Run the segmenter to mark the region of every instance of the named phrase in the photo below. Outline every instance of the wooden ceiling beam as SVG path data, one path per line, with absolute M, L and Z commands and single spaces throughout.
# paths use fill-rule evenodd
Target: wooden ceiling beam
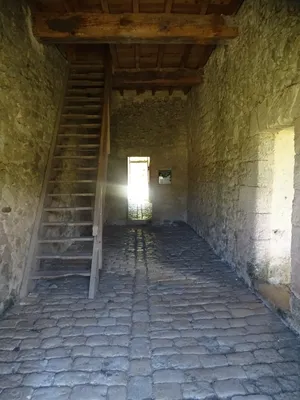
M 213 15 L 200 15 L 158 14 L 118 14 L 98 13 L 79 12 L 75 13 L 66 13 L 62 15 L 59 13 L 33 13 L 33 29 L 35 36 L 43 41 L 55 43 L 101 43 L 118 44 L 122 43 L 126 44 L 130 43 L 187 44 L 193 43 L 198 44 L 216 43 L 216 42 L 237 37 L 238 31 L 236 27 L 228 26 L 221 16 Z
M 103 14 L 104 13 L 109 13 L 109 8 L 107 0 L 101 0 L 101 5 Z
M 165 0 L 165 12 L 167 13 L 171 13 L 172 11 L 173 4 L 173 0 Z
M 210 4 L 210 0 L 202 0 L 202 1 L 199 6 L 200 7 L 200 11 L 199 9 L 200 14 L 206 14 L 209 6 Z
M 140 67 L 140 48 L 139 44 L 136 44 L 135 47 L 134 52 L 135 50 L 135 60 L 136 68 L 139 69 Z M 134 13 L 139 13 L 139 0 L 132 0 L 132 8 Z
M 30 7 L 31 11 L 31 12 L 35 13 L 33 12 L 39 12 L 43 10 L 43 5 L 40 0 L 28 0 L 28 3 Z
M 132 8 L 134 13 L 139 13 L 139 0 L 132 0 Z
M 110 53 L 111 55 L 113 68 L 117 68 L 119 65 L 118 53 L 117 50 L 116 45 L 111 44 L 110 46 L 109 44 Z
M 136 68 L 139 69 L 140 67 L 140 46 L 141 45 L 137 44 L 135 46 L 135 58 Z
M 185 68 L 190 55 L 192 49 L 192 45 L 189 45 L 185 46 L 183 54 L 181 58 L 180 64 L 180 68 Z
M 113 77 L 113 87 L 118 89 L 122 88 L 149 87 L 182 87 L 193 86 L 198 84 L 202 82 L 202 70 L 200 74 L 198 71 L 188 72 L 185 70 L 177 70 L 176 72 L 152 71 L 153 72 L 141 70 L 134 72 L 129 72 L 115 71 Z
M 62 3 L 66 12 L 74 12 L 78 6 L 77 1 L 71 0 L 64 0 Z
M 118 66 L 119 64 L 118 57 L 118 53 L 116 47 L 116 45 L 112 44 L 110 44 L 109 48 L 112 61 L 112 64 L 113 68 Z M 105 13 L 109 13 L 110 11 L 109 7 L 108 2 L 107 0 L 101 0 L 101 4 L 102 12 Z
M 158 50 L 157 61 L 156 66 L 157 64 L 157 69 L 161 69 L 163 60 L 165 47 L 164 45 L 160 45 Z
M 160 45 L 158 49 L 157 62 L 157 66 L 159 69 L 162 65 L 162 63 L 164 55 L 165 49 L 165 45 Z M 164 11 L 168 14 L 172 12 L 173 2 L 173 0 L 165 0 Z

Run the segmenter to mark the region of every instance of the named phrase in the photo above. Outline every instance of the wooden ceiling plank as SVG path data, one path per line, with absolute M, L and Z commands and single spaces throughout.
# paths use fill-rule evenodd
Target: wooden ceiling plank
M 62 3 L 66 12 L 75 12 L 80 10 L 79 0 L 64 0 Z
M 177 72 L 169 73 L 158 71 L 149 73 L 151 72 L 148 71 L 141 70 L 136 72 L 114 72 L 113 79 L 113 86 L 116 88 L 127 88 L 131 86 L 164 87 L 174 87 L 172 86 L 181 87 L 193 86 L 202 82 L 202 73 L 198 73 L 198 71 L 194 71 L 193 73 L 179 70 Z
M 157 63 L 157 68 L 161 68 L 164 56 L 165 51 L 165 47 L 164 45 L 160 45 L 158 48 Z M 173 0 L 165 0 L 165 6 L 164 4 L 165 13 L 169 14 L 170 13 L 172 12 L 173 2 Z
M 201 68 L 208 60 L 212 53 L 214 49 L 214 47 L 212 46 L 203 46 L 203 51 L 202 49 L 201 55 L 198 60 L 198 68 Z
M 101 5 L 103 13 L 108 13 L 110 12 L 108 4 L 108 1 L 106 0 L 101 0 Z
M 109 45 L 110 52 L 112 59 L 113 68 L 118 68 L 119 64 L 118 52 L 117 51 L 116 45 Z
M 140 46 L 141 45 L 137 44 L 135 46 L 135 58 L 136 68 L 139 69 L 140 69 Z
M 171 71 L 168 69 L 154 70 L 150 69 L 134 70 L 130 70 L 116 69 L 113 74 L 113 76 L 119 79 L 133 80 L 134 79 L 143 80 L 147 79 L 151 80 L 162 79 L 172 79 L 170 80 L 185 78 L 191 79 L 192 81 L 197 82 L 201 81 L 203 74 L 203 69 L 198 70 L 194 69 L 172 69 Z
M 204 15 L 205 14 L 207 13 L 209 5 L 210 5 L 210 0 L 202 0 L 199 6 L 200 8 L 199 13 Z
M 209 0 L 202 0 L 201 5 L 200 3 L 200 8 L 199 13 L 203 15 L 204 15 L 207 13 L 209 5 L 210 5 L 211 1 Z M 201 64 L 203 64 L 203 58 L 205 55 L 205 54 L 204 45 L 198 55 L 197 67 L 200 68 Z M 184 62 L 184 66 L 186 66 L 187 60 Z
M 155 67 L 156 68 L 143 68 L 142 70 L 138 69 L 135 67 L 132 68 L 118 68 L 114 69 L 115 73 L 133 73 L 142 71 L 144 73 L 148 73 L 159 72 L 163 74 L 166 74 L 179 73 L 187 75 L 196 74 L 201 74 L 203 70 L 199 69 L 193 69 L 185 68 L 171 67 L 163 68 L 159 69 Z
M 132 7 L 133 13 L 139 13 L 139 0 L 132 0 Z
M 192 45 L 187 45 L 184 50 L 184 52 L 181 59 L 180 64 L 180 68 L 185 68 L 192 49 Z
M 159 45 L 157 57 L 157 61 L 156 63 L 157 69 L 163 68 L 162 67 L 163 60 L 164 54 L 165 46 L 163 45 Z
M 215 43 L 219 41 L 236 37 L 238 33 L 237 28 L 227 25 L 221 16 L 211 15 L 189 15 L 165 14 L 119 14 L 97 13 L 80 12 L 76 13 L 34 13 L 34 17 L 33 28 L 35 36 L 44 41 L 55 43 L 107 43 L 111 44 L 122 43 L 126 44 L 133 43 L 184 44 L 208 44 Z
M 171 13 L 172 11 L 173 4 L 173 0 L 165 0 L 165 13 Z
M 43 10 L 43 3 L 41 1 L 37 0 L 28 0 L 28 3 L 30 7 L 32 12 L 39 12 Z
M 111 44 L 110 43 L 109 48 L 110 52 L 112 61 L 112 67 L 115 68 L 119 66 L 118 54 L 116 46 L 117 45 Z M 109 7 L 108 2 L 107 0 L 101 0 L 101 5 L 103 14 L 104 13 L 109 13 L 110 11 Z

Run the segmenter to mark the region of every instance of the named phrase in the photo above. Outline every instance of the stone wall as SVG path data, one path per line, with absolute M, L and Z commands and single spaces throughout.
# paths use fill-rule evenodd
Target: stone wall
M 218 47 L 211 57 L 205 68 L 204 83 L 189 94 L 188 104 L 189 152 L 189 176 L 188 221 L 191 226 L 210 243 L 217 253 L 231 265 L 237 268 L 240 273 L 249 283 L 257 279 L 272 282 L 272 279 L 284 281 L 285 273 L 278 277 L 281 266 L 276 264 L 272 258 L 272 235 L 277 234 L 276 229 L 272 229 L 272 204 L 274 204 L 273 187 L 275 160 L 276 135 L 283 129 L 294 127 L 296 118 L 300 116 L 300 79 L 299 62 L 300 40 L 300 2 L 279 0 L 245 0 L 236 17 L 236 23 L 239 28 L 239 37 L 227 45 Z M 299 245 L 296 250 L 294 234 L 299 228 L 299 212 L 294 210 L 293 229 L 292 269 L 300 276 Z M 295 190 L 294 207 L 298 205 L 299 167 L 297 157 L 299 142 L 296 131 L 295 144 L 296 155 L 295 170 Z M 297 287 L 292 283 L 293 295 L 300 299 L 299 278 Z
M 6 306 L 9 301 L 18 295 L 30 242 L 31 234 L 47 161 L 49 148 L 52 138 L 60 98 L 62 94 L 64 77 L 66 70 L 66 62 L 56 48 L 39 44 L 33 37 L 31 30 L 29 9 L 22 1 L 16 2 L 6 2 L 0 1 L 0 24 L 1 28 L 0 65 L 0 85 L 1 89 L 0 98 L 0 311 Z
M 127 219 L 127 196 L 126 192 L 127 180 L 127 157 L 134 156 L 141 156 L 150 157 L 150 189 L 152 205 L 153 222 L 161 223 L 165 221 L 186 220 L 187 174 L 187 137 L 184 117 L 185 97 L 175 94 L 171 97 L 163 93 L 152 96 L 151 92 L 140 96 L 130 92 L 123 97 L 115 95 L 113 101 L 113 107 L 111 119 L 111 154 L 109 158 L 107 203 L 107 224 L 126 223 Z M 172 185 L 158 185 L 158 169 L 172 169 Z

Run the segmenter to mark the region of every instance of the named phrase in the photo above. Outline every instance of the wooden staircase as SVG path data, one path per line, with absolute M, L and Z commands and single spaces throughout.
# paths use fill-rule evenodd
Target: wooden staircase
M 76 61 L 70 64 L 69 73 L 56 136 L 51 149 L 41 197 L 31 241 L 28 258 L 21 290 L 21 297 L 28 293 L 28 284 L 34 280 L 56 278 L 74 275 L 90 276 L 89 298 L 94 298 L 98 285 L 99 271 L 102 267 L 102 241 L 106 178 L 109 149 L 110 106 L 111 86 L 111 64 L 108 56 L 104 63 L 102 57 L 92 62 Z

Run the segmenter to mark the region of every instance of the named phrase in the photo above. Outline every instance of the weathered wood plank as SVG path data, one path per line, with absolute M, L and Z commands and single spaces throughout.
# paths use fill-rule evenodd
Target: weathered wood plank
M 102 10 L 104 13 L 109 13 L 109 8 L 107 0 L 101 0 L 101 4 Z
M 213 15 L 197 15 L 159 14 L 116 14 L 79 12 L 77 13 L 66 13 L 62 15 L 58 13 L 35 13 L 33 20 L 33 29 L 35 36 L 42 40 L 57 43 L 68 43 L 72 42 L 85 43 L 108 43 L 112 44 L 121 43 L 150 43 L 175 44 L 181 43 L 185 44 L 194 43 L 202 44 L 215 43 L 221 40 L 236 38 L 238 32 L 237 28 L 227 25 L 221 16 Z
M 105 199 L 107 175 L 108 155 L 110 152 L 110 104 L 112 88 L 112 66 L 109 52 L 107 48 L 106 52 L 104 96 L 104 100 L 102 114 L 102 121 L 99 158 L 98 163 L 95 205 L 93 221 L 93 233 L 94 239 L 89 290 L 89 298 L 93 299 L 97 291 L 99 282 L 99 272 L 102 268 L 103 258 L 103 233 L 104 215 Z
M 172 11 L 173 4 L 173 0 L 165 0 L 165 12 L 167 13 L 171 13 Z
M 180 64 L 180 68 L 185 68 L 191 52 L 192 46 L 193 45 L 189 45 L 185 47 L 184 52 L 181 59 Z
M 199 6 L 200 8 L 199 12 L 201 13 L 199 14 L 206 14 L 210 3 L 210 0 L 202 0 L 202 1 Z
M 132 0 L 132 8 L 134 13 L 138 13 L 139 11 L 139 0 Z
M 203 75 L 202 70 L 188 71 L 178 69 L 180 70 L 172 72 L 156 71 L 146 71 L 142 70 L 134 72 L 116 72 L 113 76 L 113 82 L 112 84 L 114 89 L 127 88 L 131 85 L 134 89 L 134 86 L 139 87 L 143 85 L 148 86 L 171 87 L 175 86 L 178 87 L 183 86 L 183 87 L 196 85 L 202 82 L 202 77 Z

